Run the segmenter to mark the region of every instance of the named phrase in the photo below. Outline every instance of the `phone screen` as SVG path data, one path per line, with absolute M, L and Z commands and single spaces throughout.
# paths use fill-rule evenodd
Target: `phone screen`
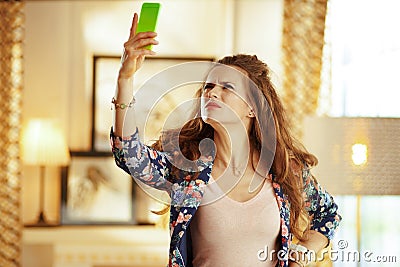
M 160 7 L 160 3 L 143 3 L 141 9 L 139 20 L 136 32 L 140 32 L 155 31 L 157 22 L 158 15 Z

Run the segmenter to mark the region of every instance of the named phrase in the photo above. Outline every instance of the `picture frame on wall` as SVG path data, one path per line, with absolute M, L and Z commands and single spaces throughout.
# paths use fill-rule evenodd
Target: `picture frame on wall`
M 136 224 L 135 211 L 135 184 L 130 175 L 121 170 L 115 163 L 111 153 L 91 152 L 71 152 L 71 161 L 69 167 L 63 167 L 61 173 L 61 209 L 60 220 L 62 225 L 129 225 Z
M 121 61 L 119 56 L 105 55 L 95 55 L 93 58 L 93 81 L 92 106 L 91 151 L 96 151 L 101 152 L 110 151 L 109 135 L 113 120 L 112 113 L 112 106 L 111 101 L 114 96 L 117 83 L 117 76 Z M 141 125 L 145 123 L 145 118 L 140 115 L 149 113 L 149 109 L 154 109 L 151 114 L 153 123 L 152 128 L 148 130 L 149 135 L 149 139 L 153 139 L 161 129 L 162 125 L 162 121 L 169 112 L 177 106 L 181 95 L 186 94 L 192 97 L 194 88 L 198 88 L 198 85 L 194 85 L 189 89 L 185 89 L 178 93 L 165 95 L 161 96 L 159 104 L 149 103 L 140 98 L 135 105 L 135 110 L 138 115 L 136 117 Z M 143 84 L 149 80 L 152 76 L 170 67 L 183 63 L 204 61 L 208 62 L 212 62 L 216 59 L 209 57 L 148 57 L 145 62 L 135 75 L 134 88 L 134 92 L 137 92 Z M 155 88 L 150 94 L 159 94 L 159 88 Z

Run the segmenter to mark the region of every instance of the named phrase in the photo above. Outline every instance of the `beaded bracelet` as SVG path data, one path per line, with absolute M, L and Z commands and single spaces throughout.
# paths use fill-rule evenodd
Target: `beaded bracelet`
M 135 98 L 133 98 L 131 102 L 127 104 L 123 103 L 116 103 L 116 100 L 113 96 L 111 103 L 115 105 L 113 106 L 117 109 L 118 108 L 123 109 L 132 107 L 135 102 L 136 102 Z
M 299 252 L 303 254 L 304 255 L 308 255 L 306 254 L 310 251 L 306 247 L 299 244 L 297 244 L 291 243 L 289 247 L 289 251 L 293 251 L 294 252 L 299 253 Z M 304 263 L 301 259 L 300 261 L 297 257 L 296 259 L 290 258 L 289 260 L 296 263 L 301 267 L 305 267 L 307 264 L 307 259 Z
M 299 244 L 297 244 L 291 243 L 289 247 L 290 250 L 303 253 L 307 253 L 309 250 L 305 247 Z

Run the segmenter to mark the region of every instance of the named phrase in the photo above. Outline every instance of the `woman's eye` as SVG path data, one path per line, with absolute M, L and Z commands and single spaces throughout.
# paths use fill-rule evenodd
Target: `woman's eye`
M 208 90 L 214 88 L 215 84 L 210 83 L 206 83 L 203 88 L 203 90 Z
M 231 84 L 223 84 L 223 88 L 225 89 L 234 90 L 234 86 Z
M 213 89 L 216 85 L 217 84 L 211 83 L 206 83 L 203 88 L 203 91 L 205 91 Z M 228 83 L 224 83 L 220 85 L 218 86 L 221 86 L 223 89 L 234 90 L 234 86 L 232 84 Z

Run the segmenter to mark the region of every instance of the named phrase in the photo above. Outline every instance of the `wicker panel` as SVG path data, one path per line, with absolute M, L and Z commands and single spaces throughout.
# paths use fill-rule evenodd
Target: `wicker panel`
M 324 41 L 325 22 L 327 7 L 327 0 L 284 0 L 284 7 L 283 35 L 282 39 L 283 59 L 284 72 L 283 91 L 283 100 L 290 120 L 292 124 L 293 132 L 296 137 L 301 138 L 302 134 L 302 124 L 304 116 L 315 114 L 318 104 L 319 91 L 321 80 L 322 56 Z
M 283 82 L 283 100 L 292 129 L 292 134 L 300 140 L 303 135 L 303 120 L 306 115 L 312 115 L 317 112 L 319 93 L 321 82 L 322 56 L 323 55 L 325 22 L 328 0 L 284 0 L 284 14 L 282 43 L 284 75 Z M 332 266 L 332 261 L 325 260 L 312 266 Z
M 23 3 L 16 1 L 1 1 L 0 6 L 0 102 L 1 107 L 0 112 L 0 145 L 1 149 L 0 158 L 0 266 L 5 267 L 20 266 L 21 240 L 22 229 L 20 215 L 20 174 L 19 151 L 19 143 L 22 87 L 22 45 L 24 33 L 23 30 L 24 19 L 23 8 Z

